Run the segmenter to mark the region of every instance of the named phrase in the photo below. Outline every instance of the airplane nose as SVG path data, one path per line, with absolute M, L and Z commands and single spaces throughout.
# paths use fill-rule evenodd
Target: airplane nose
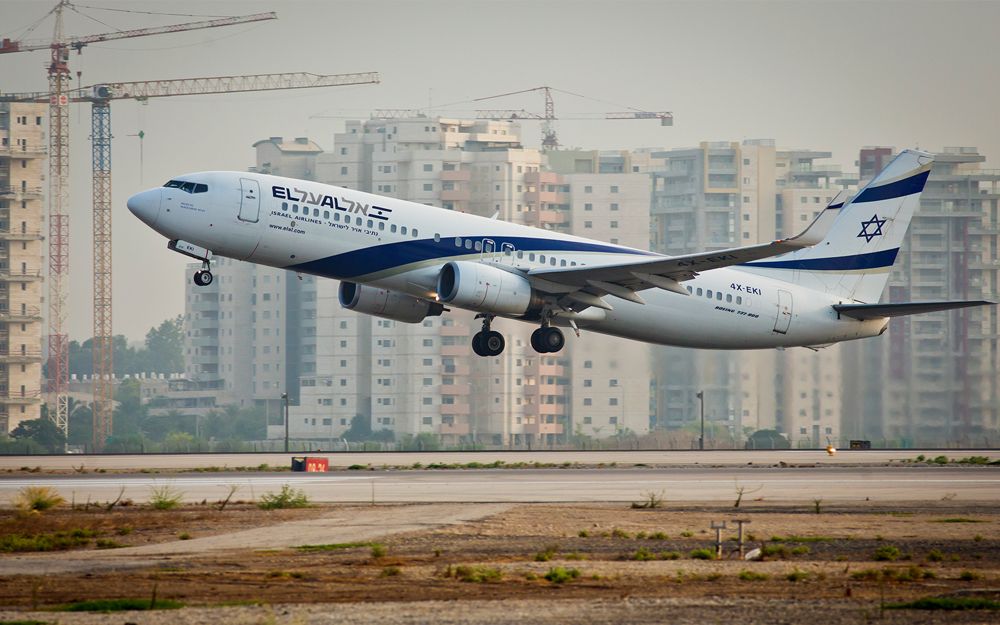
M 155 225 L 158 215 L 160 207 L 161 189 L 157 188 L 140 192 L 130 197 L 127 201 L 127 207 L 138 218 L 151 227 Z

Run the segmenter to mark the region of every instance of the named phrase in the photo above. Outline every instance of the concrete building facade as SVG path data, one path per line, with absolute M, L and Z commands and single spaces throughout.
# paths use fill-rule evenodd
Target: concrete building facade
M 46 104 L 0 103 L 0 432 L 8 433 L 23 421 L 41 417 L 42 386 L 43 284 L 45 267 L 43 186 L 46 168 Z

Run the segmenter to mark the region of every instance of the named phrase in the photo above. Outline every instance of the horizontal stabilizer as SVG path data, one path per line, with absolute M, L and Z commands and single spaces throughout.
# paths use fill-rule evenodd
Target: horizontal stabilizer
M 832 305 L 839 314 L 861 320 L 866 320 L 889 317 L 895 317 L 984 305 L 992 305 L 996 302 L 981 301 L 955 301 L 917 302 L 886 304 L 844 304 Z

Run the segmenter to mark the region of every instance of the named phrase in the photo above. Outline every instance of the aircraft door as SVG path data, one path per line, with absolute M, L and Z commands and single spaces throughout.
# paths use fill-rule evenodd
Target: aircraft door
M 495 258 L 496 246 L 495 242 L 491 239 L 482 239 L 482 250 L 481 259 L 486 262 L 493 262 L 497 259 Z
M 256 180 L 240 178 L 241 192 L 241 198 L 238 218 L 242 221 L 255 223 L 259 221 L 260 205 L 260 193 L 259 184 Z
M 506 242 L 501 245 L 501 254 L 499 258 L 499 262 L 504 262 L 505 260 L 513 265 L 515 249 L 514 245 L 508 242 Z
M 778 290 L 777 316 L 775 321 L 774 332 L 782 334 L 786 334 L 789 328 L 793 312 L 792 294 L 788 291 Z

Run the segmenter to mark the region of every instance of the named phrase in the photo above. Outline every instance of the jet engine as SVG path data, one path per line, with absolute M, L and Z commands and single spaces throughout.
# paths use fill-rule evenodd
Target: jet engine
M 344 308 L 359 312 L 407 323 L 419 323 L 429 316 L 440 316 L 444 309 L 443 304 L 430 302 L 405 294 L 381 288 L 342 281 L 339 288 L 339 301 Z
M 453 261 L 445 264 L 438 277 L 437 292 L 441 301 L 466 309 L 490 313 L 508 315 L 524 315 L 532 304 L 532 289 L 528 280 L 523 276 L 489 265 L 466 261 Z

